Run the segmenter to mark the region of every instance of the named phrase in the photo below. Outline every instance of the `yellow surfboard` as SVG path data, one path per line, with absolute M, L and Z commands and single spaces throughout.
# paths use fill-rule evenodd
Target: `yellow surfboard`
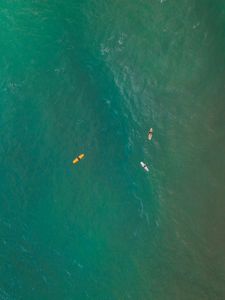
M 79 162 L 80 160 L 84 158 L 84 154 L 80 154 L 80 155 L 76 157 L 73 161 L 73 164 L 75 164 Z

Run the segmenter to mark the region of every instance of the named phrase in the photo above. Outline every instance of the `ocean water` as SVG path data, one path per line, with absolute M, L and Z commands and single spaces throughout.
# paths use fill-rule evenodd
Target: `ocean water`
M 161 0 L 118 1 L 88 0 L 10 1 L 1 1 L 0 28 L 0 217 L 0 300 L 96 299 L 103 300 L 131 299 L 140 300 L 225 300 L 225 241 L 224 237 L 225 217 L 225 157 L 225 2 L 221 0 Z M 85 153 L 85 158 L 75 166 L 71 162 L 79 153 Z M 140 160 L 146 162 L 150 168 L 149 174 L 139 167 Z M 151 143 L 146 139 L 149 127 L 155 128 Z

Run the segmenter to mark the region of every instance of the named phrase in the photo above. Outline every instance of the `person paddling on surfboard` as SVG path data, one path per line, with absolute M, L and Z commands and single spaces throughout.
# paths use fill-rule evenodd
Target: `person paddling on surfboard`
M 148 167 L 144 162 L 140 162 L 141 167 L 147 172 L 149 172 L 149 168 Z
M 149 132 L 148 133 L 148 140 L 151 140 L 153 135 L 153 128 L 150 128 Z
M 83 159 L 85 155 L 84 154 L 80 154 L 80 155 L 76 157 L 73 161 L 73 165 L 74 164 L 78 163 L 81 159 Z

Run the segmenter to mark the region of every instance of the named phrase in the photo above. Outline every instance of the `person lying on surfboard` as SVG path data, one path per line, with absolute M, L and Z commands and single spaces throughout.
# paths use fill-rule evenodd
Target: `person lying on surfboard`
M 73 161 L 73 165 L 74 164 L 78 163 L 81 159 L 83 159 L 85 155 L 84 154 L 80 154 L 80 155 L 76 157 Z
M 148 167 L 145 163 L 141 161 L 140 164 L 143 169 L 147 172 L 149 172 L 149 168 Z
M 148 133 L 148 140 L 151 140 L 153 135 L 153 128 L 150 128 L 149 132 Z

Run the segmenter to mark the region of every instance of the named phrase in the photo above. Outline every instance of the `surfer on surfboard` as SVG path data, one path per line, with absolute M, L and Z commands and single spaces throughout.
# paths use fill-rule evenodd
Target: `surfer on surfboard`
M 149 168 L 148 167 L 144 162 L 140 162 L 141 167 L 144 168 L 145 171 L 148 172 L 149 172 Z
M 148 133 L 148 140 L 151 140 L 153 135 L 153 128 L 150 128 L 149 132 Z
M 76 157 L 73 161 L 73 165 L 74 164 L 78 163 L 81 159 L 83 159 L 85 155 L 84 154 L 80 154 L 80 155 Z

